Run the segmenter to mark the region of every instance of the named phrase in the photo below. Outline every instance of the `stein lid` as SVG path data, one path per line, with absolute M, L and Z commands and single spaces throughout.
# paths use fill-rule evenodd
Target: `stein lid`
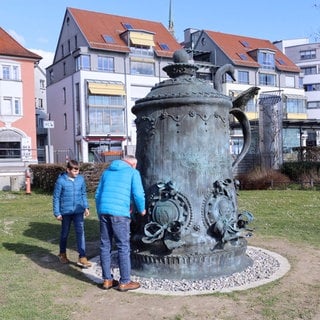
M 198 66 L 189 62 L 189 54 L 183 49 L 174 52 L 173 59 L 174 63 L 166 66 L 162 69 L 169 75 L 170 79 L 165 80 L 155 85 L 145 97 L 137 100 L 134 107 L 132 109 L 133 113 L 143 106 L 149 105 L 152 103 L 158 104 L 159 103 L 171 104 L 172 103 L 183 104 L 194 103 L 199 104 L 203 103 L 210 104 L 215 104 L 217 99 L 221 100 L 221 99 L 225 100 L 228 104 L 231 104 L 231 98 L 216 90 L 211 83 L 207 80 L 196 78 L 196 71 L 198 70 Z

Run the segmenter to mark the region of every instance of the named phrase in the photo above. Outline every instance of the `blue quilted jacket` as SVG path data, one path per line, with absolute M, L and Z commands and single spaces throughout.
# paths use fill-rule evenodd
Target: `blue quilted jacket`
M 67 172 L 60 174 L 55 184 L 53 195 L 53 212 L 55 216 L 72 214 L 77 213 L 83 213 L 87 207 L 89 208 L 86 189 L 86 184 L 83 176 L 79 174 L 74 180 L 69 179 Z
M 137 210 L 140 214 L 145 208 L 145 195 L 139 171 L 133 168 L 127 163 L 121 160 L 115 160 L 110 164 L 109 168 L 104 171 L 101 177 L 95 194 L 96 208 L 98 214 L 108 214 L 116 216 L 123 216 L 130 217 L 130 205 L 132 201 L 135 205 Z

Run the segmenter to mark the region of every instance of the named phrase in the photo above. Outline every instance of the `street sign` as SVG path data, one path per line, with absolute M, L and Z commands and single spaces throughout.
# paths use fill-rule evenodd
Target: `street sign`
M 54 128 L 54 121 L 43 121 L 43 127 L 49 129 Z

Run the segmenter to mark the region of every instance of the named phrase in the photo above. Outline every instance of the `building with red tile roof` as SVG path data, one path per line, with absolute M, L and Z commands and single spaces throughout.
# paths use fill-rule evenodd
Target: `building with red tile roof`
M 279 168 L 286 156 L 292 157 L 294 147 L 299 147 L 301 143 L 301 135 L 296 133 L 299 128 L 291 121 L 303 121 L 307 120 L 306 105 L 306 98 L 302 83 L 302 77 L 300 68 L 272 43 L 268 40 L 239 35 L 229 34 L 207 30 L 185 29 L 184 45 L 191 53 L 195 61 L 204 67 L 201 76 L 214 81 L 215 72 L 218 67 L 230 64 L 234 71 L 234 80 L 230 75 L 226 74 L 223 80 L 222 88 L 224 93 L 235 98 L 241 93 L 254 87 L 259 87 L 258 94 L 250 99 L 245 107 L 246 115 L 251 121 L 252 125 L 256 126 L 253 130 L 252 150 L 258 150 L 262 162 L 268 163 L 267 167 Z M 242 136 L 236 125 L 232 136 L 231 149 L 234 154 L 238 153 L 242 147 Z M 283 148 L 285 153 L 280 152 Z
M 135 146 L 135 131 L 134 116 L 131 112 L 131 108 L 136 100 L 145 96 L 155 84 L 169 77 L 161 68 L 172 62 L 173 53 L 182 47 L 162 23 L 72 8 L 67 8 L 64 17 L 57 45 L 53 64 L 47 68 L 47 99 L 48 111 L 55 124 L 52 130 L 52 142 L 56 155 L 66 153 L 61 159 L 55 158 L 56 163 L 67 157 L 73 157 L 85 162 L 104 160 L 101 156 L 115 151 L 133 153 Z

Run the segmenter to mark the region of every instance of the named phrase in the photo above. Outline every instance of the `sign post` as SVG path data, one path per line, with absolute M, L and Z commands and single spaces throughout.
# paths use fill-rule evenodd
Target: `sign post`
M 48 131 L 48 161 L 46 162 L 51 163 L 53 160 L 52 152 L 51 141 L 51 134 L 50 129 L 54 128 L 54 121 L 43 121 L 43 127 L 47 129 Z

